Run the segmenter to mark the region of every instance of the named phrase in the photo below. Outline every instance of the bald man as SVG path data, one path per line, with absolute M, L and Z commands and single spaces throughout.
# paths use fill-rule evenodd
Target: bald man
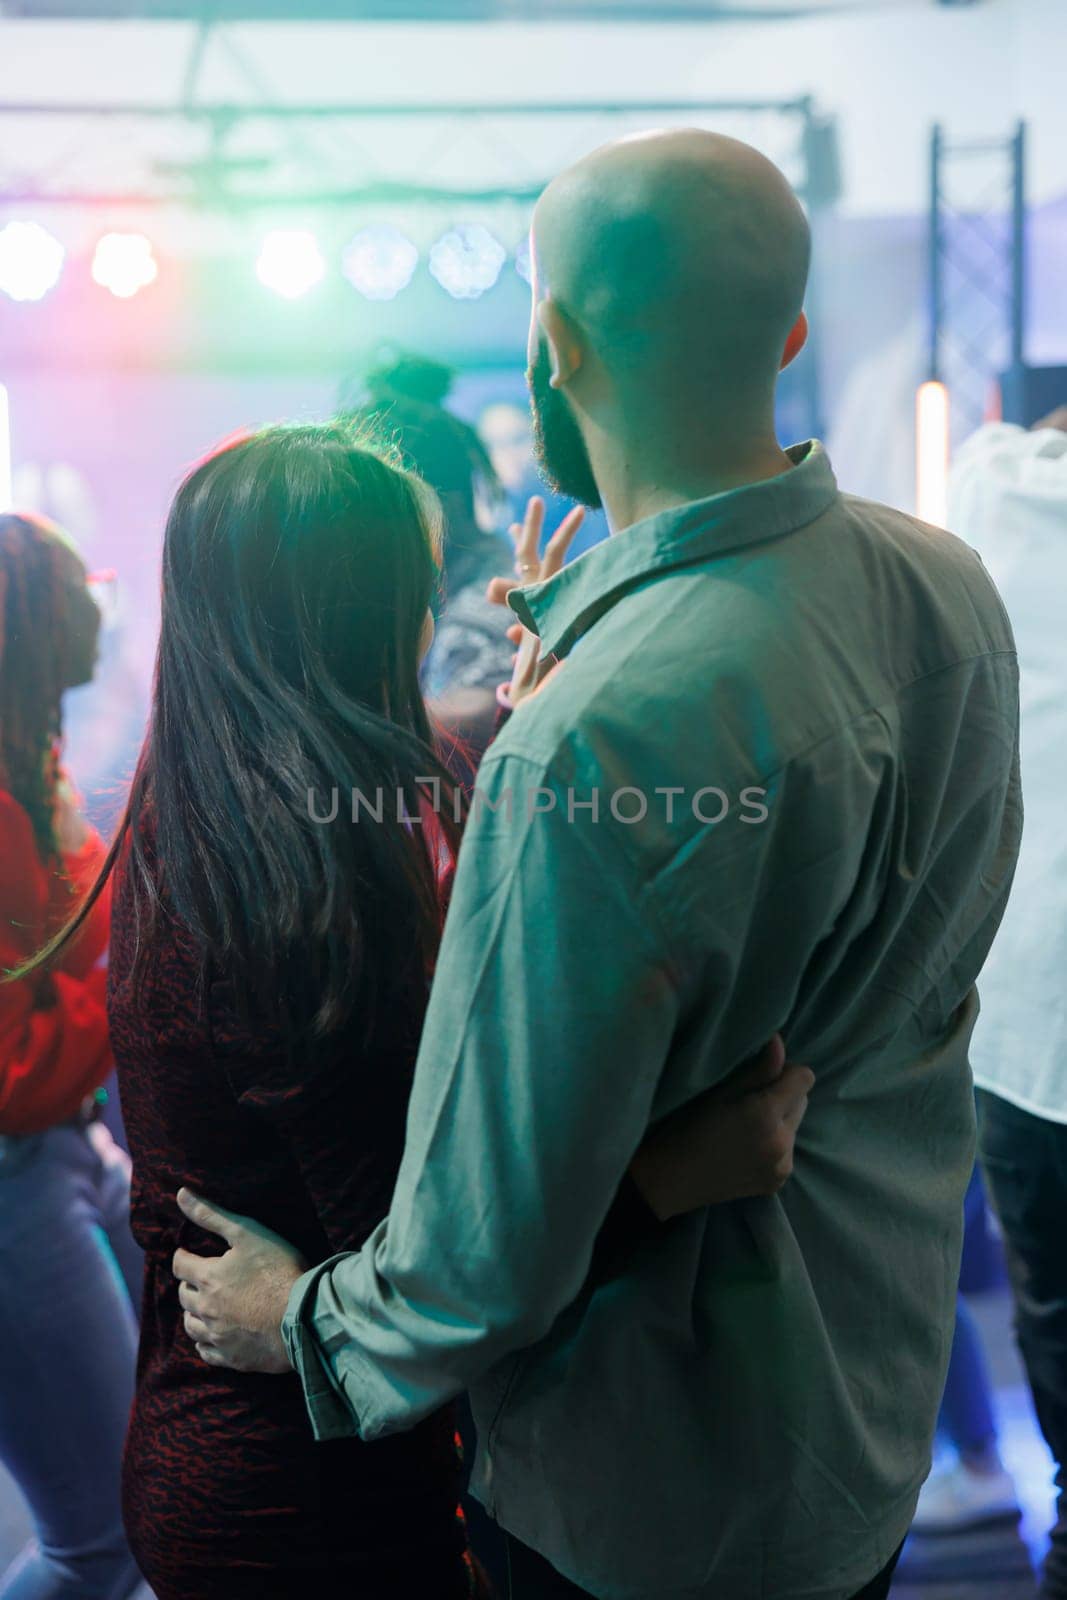
M 543 469 L 559 490 L 605 509 L 614 536 L 550 578 L 509 597 L 543 651 L 542 676 L 487 755 L 463 849 L 416 1073 L 404 1161 L 389 1214 L 361 1251 L 306 1273 L 275 1241 L 186 1199 L 189 1217 L 226 1234 L 231 1251 L 209 1265 L 178 1252 L 188 1326 L 208 1360 L 299 1373 L 316 1433 L 374 1438 L 411 1423 L 469 1387 L 480 1434 L 476 1490 L 510 1537 L 512 1595 L 643 1600 L 881 1600 L 925 1475 L 949 1348 L 974 1119 L 967 1045 L 976 1010 L 974 983 L 1005 904 L 1019 837 L 1016 662 L 1009 624 L 980 563 L 962 543 L 894 511 L 842 495 L 819 443 L 780 448 L 772 425 L 776 373 L 803 345 L 808 228 L 778 170 L 745 145 L 696 131 L 645 135 L 601 149 L 552 183 L 534 215 L 530 382 Z M 590 1272 L 595 1237 L 646 1131 L 727 1076 L 776 1029 L 817 1074 L 791 1180 L 774 1196 L 704 1207 L 636 1236 L 612 1273 Z

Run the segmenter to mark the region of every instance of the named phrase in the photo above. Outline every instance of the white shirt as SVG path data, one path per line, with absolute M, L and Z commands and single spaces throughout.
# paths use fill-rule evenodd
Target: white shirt
M 949 481 L 949 526 L 976 548 L 1001 593 L 1014 628 L 1020 665 L 1021 765 L 1025 818 L 1022 847 L 1009 906 L 978 985 L 982 1010 L 971 1045 L 975 1083 L 1033 1114 L 1067 1124 L 1067 434 L 1052 428 L 1034 431 L 996 422 L 979 429 L 958 452 Z

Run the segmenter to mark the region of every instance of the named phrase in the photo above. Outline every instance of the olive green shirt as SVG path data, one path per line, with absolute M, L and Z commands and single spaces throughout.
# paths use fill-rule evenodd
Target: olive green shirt
M 358 1254 L 332 1259 L 297 1283 L 284 1328 L 318 1436 L 376 1436 L 403 1427 L 469 1388 L 480 1436 L 475 1488 L 497 1519 L 579 1585 L 611 1600 L 845 1600 L 875 1575 L 904 1537 L 925 1474 L 953 1328 L 963 1194 L 973 1163 L 973 1099 L 967 1056 L 977 977 L 1005 903 L 1019 840 L 1016 661 L 1009 623 L 978 558 L 959 540 L 882 506 L 841 495 L 820 445 L 796 447 L 785 475 L 662 513 L 621 532 L 512 604 L 563 663 L 490 747 L 463 847 L 411 1097 L 406 1150 L 390 1213 Z M 716 1205 L 647 1232 L 609 1279 L 589 1274 L 594 1241 L 649 1124 L 728 1075 L 776 1029 L 817 1076 L 790 1180 L 776 1197 Z

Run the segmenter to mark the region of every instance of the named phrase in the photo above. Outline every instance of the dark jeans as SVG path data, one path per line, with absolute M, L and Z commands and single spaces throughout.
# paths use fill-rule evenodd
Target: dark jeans
M 34 1521 L 35 1539 L 0 1579 L 1 1600 L 128 1600 L 145 1592 L 122 1528 L 119 1495 L 121 1455 L 133 1393 L 138 1333 L 132 1298 L 139 1298 L 142 1261 L 129 1229 L 129 1166 L 100 1123 L 92 1129 L 67 1124 L 37 1135 L 0 1138 L 0 1457 L 24 1494 Z
M 975 1454 L 996 1443 L 996 1428 L 992 1408 L 991 1382 L 977 1324 L 961 1293 L 957 1298 L 956 1320 L 945 1388 L 937 1428 L 960 1454 Z M 981 1235 L 985 1227 L 985 1193 L 979 1170 L 976 1166 L 964 1200 L 964 1261 L 972 1238 Z
M 596 1600 L 589 1592 L 578 1587 L 562 1576 L 542 1557 L 508 1534 L 507 1539 L 509 1570 L 509 1600 Z M 884 1569 L 855 1596 L 852 1600 L 887 1600 L 892 1575 L 900 1555 L 899 1549 Z
M 1057 1467 L 1058 1513 L 1039 1591 L 1045 1600 L 1067 1600 L 1067 1247 L 1064 1228 L 1067 1217 L 1067 1125 L 1035 1116 L 986 1091 L 979 1091 L 979 1150 L 989 1192 L 1002 1226 L 1015 1303 L 1016 1332 L 1039 1423 Z

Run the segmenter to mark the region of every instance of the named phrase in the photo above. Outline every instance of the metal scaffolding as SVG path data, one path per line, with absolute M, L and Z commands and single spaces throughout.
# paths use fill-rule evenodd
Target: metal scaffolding
M 1025 172 L 1026 124 L 1020 121 L 1010 138 L 950 144 L 941 125 L 933 127 L 930 147 L 929 378 L 946 383 L 952 402 L 952 439 L 957 443 L 983 421 L 994 382 L 1001 373 L 1021 367 L 1024 361 L 1026 301 L 1025 262 Z
M 835 202 L 839 189 L 836 132 L 832 120 L 819 114 L 810 96 L 759 100 L 682 99 L 614 102 L 609 100 L 438 102 L 320 104 L 282 101 L 272 93 L 230 30 L 208 19 L 190 33 L 180 95 L 171 101 L 0 101 L 0 202 L 0 207 L 168 209 L 232 218 L 290 207 L 302 214 L 411 207 L 443 212 L 459 205 L 494 210 L 524 232 L 532 206 L 549 175 L 515 134 L 533 118 L 581 133 L 563 158 L 652 121 L 707 121 L 720 118 L 773 116 L 790 127 L 790 176 L 818 231 L 818 220 Z M 804 427 L 817 434 L 822 430 L 819 348 L 818 257 L 808 300 L 812 336 L 792 375 L 792 392 L 803 396 Z M 462 136 L 493 152 L 497 180 L 475 184 L 435 169 L 440 154 Z M 199 92 L 208 46 L 227 59 L 247 95 L 223 103 L 202 101 Z M 387 126 L 400 123 L 415 129 L 406 173 L 381 172 L 368 145 Z M 52 122 L 68 131 L 69 146 L 35 157 L 34 124 Z M 173 155 L 161 140 L 167 128 L 185 130 Z M 111 151 L 121 181 L 100 181 Z M 500 173 L 500 153 L 509 157 Z

